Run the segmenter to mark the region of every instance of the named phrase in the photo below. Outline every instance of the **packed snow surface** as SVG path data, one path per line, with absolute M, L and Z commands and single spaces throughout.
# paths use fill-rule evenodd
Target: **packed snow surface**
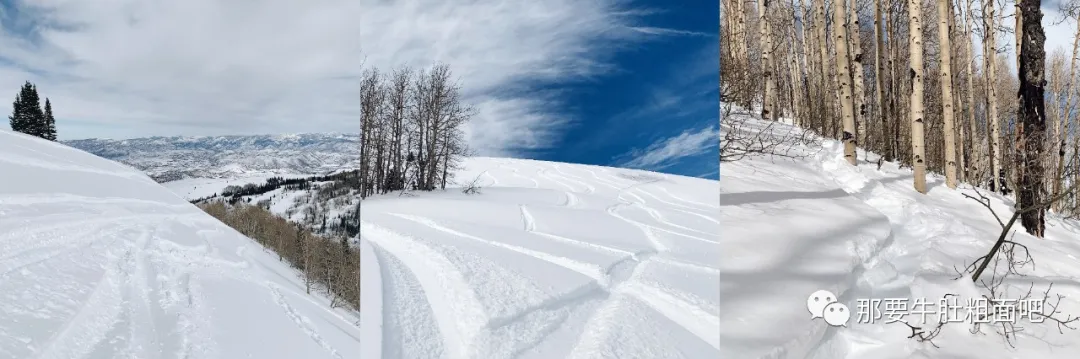
M 0 129 L 0 358 L 358 358 L 361 338 L 356 316 L 332 309 L 324 298 L 306 294 L 295 273 L 255 242 L 230 229 L 134 169 L 55 143 Z
M 361 204 L 362 299 L 363 358 L 713 358 L 721 354 L 719 309 L 723 299 L 719 297 L 717 193 L 717 181 L 641 171 L 539 161 L 469 157 L 457 177 L 458 187 L 474 182 L 481 187 L 480 193 L 468 195 L 455 188 L 436 193 L 392 194 L 370 198 Z
M 841 142 L 810 138 L 811 142 L 793 147 L 796 158 L 755 158 L 722 164 L 720 207 L 720 358 L 881 358 L 1080 358 L 1080 332 L 1066 328 L 1062 333 L 1050 319 L 1040 324 L 1024 318 L 1000 318 L 1023 328 L 1008 344 L 1000 332 L 1001 324 L 983 325 L 980 334 L 971 334 L 973 326 L 957 313 L 944 315 L 947 323 L 933 343 L 908 339 L 913 332 L 901 322 L 886 323 L 888 309 L 879 303 L 882 317 L 874 321 L 856 318 L 860 299 L 901 299 L 909 305 L 901 319 L 920 326 L 922 319 L 912 303 L 921 300 L 930 304 L 927 322 L 936 322 L 939 302 L 948 294 L 955 294 L 960 304 L 987 292 L 956 272 L 989 251 L 1002 229 L 987 207 L 963 195 L 980 196 L 970 185 L 949 190 L 940 176 L 929 176 L 929 194 L 915 192 L 912 172 L 887 161 L 878 168 L 877 155 L 860 152 L 858 166 L 850 166 L 844 158 Z M 1061 303 L 1062 317 L 1080 314 L 1080 223 L 1048 215 L 1045 240 L 1031 237 L 1017 224 L 1014 240 L 1028 246 L 1037 265 L 1007 279 L 1003 298 L 1019 298 L 1033 285 L 1034 299 L 1052 282 L 1051 304 L 1058 293 L 1066 297 Z M 806 301 L 817 290 L 832 291 L 852 312 L 846 326 L 832 327 L 821 318 L 813 319 Z M 770 133 L 776 136 L 801 131 L 780 123 L 762 131 L 766 124 L 739 113 L 732 123 L 744 121 L 743 133 Z M 981 190 L 1003 222 L 1012 215 L 1013 200 Z

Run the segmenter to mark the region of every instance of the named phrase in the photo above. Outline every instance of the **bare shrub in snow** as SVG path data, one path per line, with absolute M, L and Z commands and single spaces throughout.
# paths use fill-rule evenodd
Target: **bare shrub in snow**
M 747 114 L 740 113 L 733 115 L 729 114 L 721 118 L 720 131 L 720 162 L 731 162 L 753 157 L 778 157 L 795 159 L 805 157 L 799 149 L 801 145 L 809 144 L 814 138 L 812 133 L 795 127 L 772 121 L 760 121 Z
M 1066 329 L 1075 330 L 1080 317 L 1060 311 L 1060 305 L 1065 296 L 1051 292 L 1055 283 L 1048 279 L 1046 289 L 1035 291 L 1036 280 L 1031 281 L 1024 293 L 1011 293 L 1013 278 L 1028 276 L 1027 270 L 1034 270 L 1036 261 L 1027 244 L 1016 241 L 1013 226 L 1025 212 L 1048 209 L 1055 202 L 1078 190 L 1078 186 L 1074 186 L 1043 202 L 1024 208 L 1017 208 L 1006 223 L 991 206 L 991 200 L 974 186 L 975 196 L 964 194 L 964 196 L 977 202 L 989 210 L 1001 228 L 998 237 L 988 252 L 966 264 L 963 269 L 956 268 L 957 280 L 970 277 L 975 284 L 983 290 L 981 296 L 987 304 L 985 313 L 975 313 L 969 331 L 973 334 L 985 334 L 985 330 L 991 330 L 1004 338 L 1008 345 L 1015 348 L 1018 333 L 1024 331 L 1020 319 L 1025 319 L 1032 324 L 1053 323 L 1061 334 Z M 899 321 L 911 329 L 910 338 L 938 347 L 934 340 L 941 332 L 942 327 L 951 322 L 946 320 L 933 323 L 916 325 L 903 321 Z M 1011 318 L 1014 320 L 991 320 L 991 318 Z M 954 294 L 947 294 L 946 298 Z
M 462 193 L 467 195 L 476 194 L 481 194 L 481 187 L 479 184 L 480 177 L 486 172 L 483 173 L 479 174 L 466 185 L 462 187 Z

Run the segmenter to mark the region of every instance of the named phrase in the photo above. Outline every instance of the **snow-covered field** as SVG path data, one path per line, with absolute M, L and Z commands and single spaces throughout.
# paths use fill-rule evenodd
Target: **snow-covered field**
M 0 129 L 0 358 L 358 358 L 361 338 L 356 316 L 330 309 L 327 300 L 306 294 L 295 272 L 253 242 L 209 216 L 136 170 L 57 144 Z
M 1022 329 L 1009 345 L 998 332 L 1002 325 L 983 325 L 981 334 L 971 334 L 971 323 L 947 323 L 932 344 L 907 338 L 913 332 L 904 324 L 856 319 L 860 299 L 905 299 L 909 303 L 925 299 L 933 312 L 946 294 L 956 294 L 960 303 L 985 293 L 968 278 L 955 279 L 959 269 L 988 251 L 1002 229 L 989 210 L 963 194 L 978 196 L 970 186 L 949 190 L 941 177 L 931 175 L 928 195 L 914 191 L 911 171 L 886 162 L 880 169 L 860 151 L 858 168 L 846 164 L 838 141 L 818 140 L 797 149 L 802 159 L 760 158 L 722 164 L 720 212 L 720 358 L 1080 358 L 1080 332 L 1066 329 L 1060 334 L 1056 324 L 1048 320 L 1038 325 L 1027 319 L 1013 318 Z M 1036 297 L 1052 280 L 1054 293 L 1066 296 L 1060 308 L 1065 314 L 1080 315 L 1080 223 L 1062 220 L 1050 213 L 1045 240 L 1028 236 L 1017 224 L 1015 241 L 1028 245 L 1037 265 L 1027 276 L 1012 276 L 1006 284 L 1012 289 L 1004 298 L 1018 298 L 1033 284 Z M 811 319 L 807 299 L 817 290 L 831 290 L 850 310 L 851 318 L 845 327 L 831 327 L 822 319 Z M 1013 200 L 990 194 L 992 208 L 1005 222 L 1012 213 Z M 911 305 L 903 319 L 918 325 L 921 321 Z M 926 319 L 937 321 L 936 313 Z
M 458 190 L 402 196 L 395 194 L 364 200 L 361 209 L 362 288 L 361 326 L 364 339 L 362 358 L 719 358 L 724 351 L 720 339 L 718 258 L 717 181 L 622 169 L 525 160 L 469 158 L 458 176 L 459 185 L 476 179 L 482 188 L 480 194 L 464 195 Z

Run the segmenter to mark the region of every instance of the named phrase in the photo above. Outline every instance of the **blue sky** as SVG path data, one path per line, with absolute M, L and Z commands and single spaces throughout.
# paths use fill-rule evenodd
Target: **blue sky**
M 566 86 L 567 112 L 579 121 L 565 128 L 560 143 L 549 150 L 531 153 L 535 158 L 556 161 L 636 167 L 692 176 L 717 178 L 718 124 L 718 36 L 718 4 L 712 1 L 685 1 L 678 4 L 668 1 L 649 1 L 642 5 L 662 10 L 643 18 L 644 26 L 674 30 L 672 34 L 644 42 L 615 56 L 612 62 L 619 70 L 596 81 Z
M 32 81 L 54 104 L 60 138 L 127 138 L 163 135 L 202 135 L 319 132 L 354 132 L 358 118 L 357 79 L 366 68 L 423 67 L 438 62 L 449 64 L 478 113 L 469 126 L 470 144 L 479 155 L 516 157 L 650 169 L 679 174 L 716 178 L 717 124 L 718 3 L 712 0 L 661 1 L 657 0 L 404 0 L 391 2 L 376 0 L 261 0 L 258 9 L 230 0 L 146 1 L 142 0 L 37 2 L 0 0 L 0 89 L 10 88 L 13 95 L 24 81 Z

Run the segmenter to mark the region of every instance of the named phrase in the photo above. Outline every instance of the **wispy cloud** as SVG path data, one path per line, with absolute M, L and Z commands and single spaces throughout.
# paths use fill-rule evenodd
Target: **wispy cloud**
M 468 1 L 422 0 L 383 1 L 373 0 L 233 0 L 112 0 L 108 1 L 40 0 L 9 3 L 3 15 L 20 21 L 0 21 L 0 88 L 14 92 L 23 81 L 32 80 L 55 104 L 62 138 L 107 136 L 122 137 L 164 134 L 198 134 L 357 131 L 357 78 L 366 66 L 386 69 L 397 65 L 426 66 L 436 61 L 449 64 L 464 86 L 468 101 L 476 105 L 479 114 L 469 132 L 472 144 L 481 154 L 510 154 L 522 148 L 543 148 L 553 145 L 561 126 L 569 122 L 554 108 L 548 95 L 536 96 L 531 85 L 570 82 L 593 78 L 614 70 L 608 60 L 614 51 L 645 38 L 678 34 L 680 31 L 635 26 L 648 10 L 630 8 L 623 0 L 474 0 Z
M 652 170 L 660 170 L 676 164 L 681 159 L 697 156 L 713 151 L 718 151 L 719 133 L 716 126 L 710 126 L 702 128 L 686 130 L 675 136 L 658 140 L 643 149 L 634 149 L 616 158 L 621 167 L 638 168 Z
M 710 37 L 715 37 L 718 35 L 714 33 L 709 33 L 674 29 L 651 27 L 631 27 L 632 30 L 642 33 L 653 35 L 695 36 Z

